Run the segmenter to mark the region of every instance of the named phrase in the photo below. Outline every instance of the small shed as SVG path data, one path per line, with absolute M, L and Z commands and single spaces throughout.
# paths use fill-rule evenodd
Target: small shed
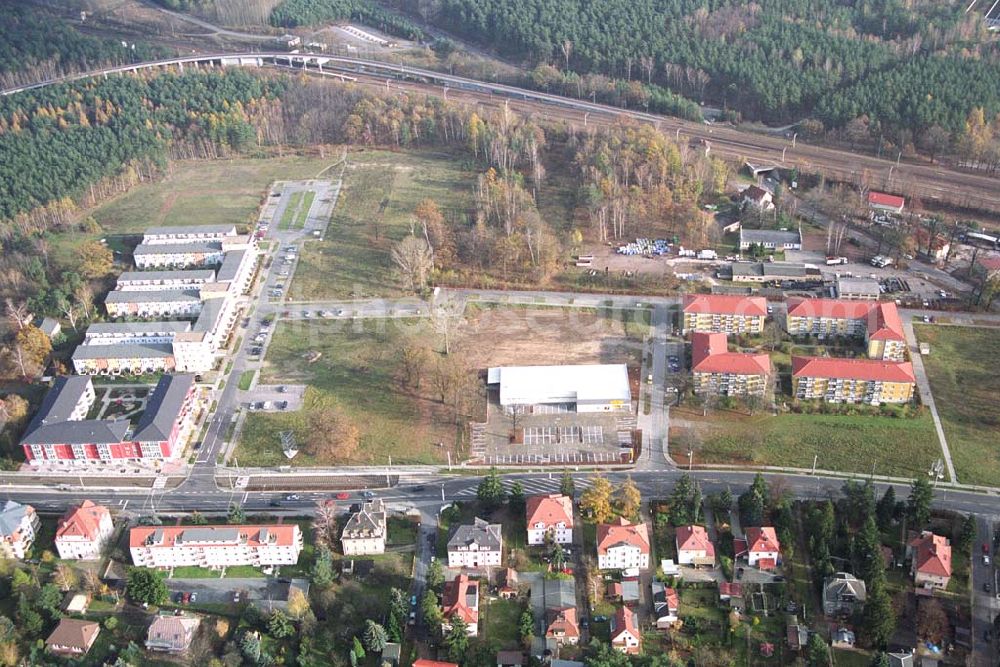
M 52 340 L 61 333 L 61 324 L 56 319 L 49 317 L 44 317 L 38 327 L 50 340 Z

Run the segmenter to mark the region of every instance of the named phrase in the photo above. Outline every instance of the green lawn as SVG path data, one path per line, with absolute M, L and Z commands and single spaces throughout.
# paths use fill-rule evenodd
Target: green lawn
M 256 374 L 256 370 L 245 370 L 240 376 L 238 386 L 240 390 L 246 391 L 250 389 L 254 378 Z
M 256 412 L 249 414 L 235 455 L 241 462 L 253 465 L 287 465 L 288 461 L 280 449 L 279 431 L 295 431 L 301 450 L 292 463 L 297 466 L 305 466 L 347 462 L 318 460 L 302 447 L 308 436 L 309 414 L 335 404 L 351 417 L 360 431 L 360 447 L 350 459 L 352 463 L 385 464 L 391 455 L 393 463 L 436 463 L 446 460 L 447 447 L 454 445 L 459 429 L 450 421 L 451 413 L 446 407 L 430 397 L 430 379 L 419 392 L 403 388 L 398 379 L 398 350 L 406 337 L 432 335 L 425 326 L 411 320 L 353 322 L 278 322 L 259 381 L 267 383 L 304 383 L 308 385 L 302 410 L 267 414 Z M 323 355 L 311 364 L 303 357 L 312 351 Z
M 281 217 L 279 224 L 279 229 L 284 230 L 292 229 L 293 220 L 297 219 L 298 212 L 302 202 L 304 193 L 301 191 L 296 191 L 289 196 L 288 201 Z
M 95 209 L 92 215 L 104 228 L 100 233 L 86 234 L 75 230 L 71 233 L 52 235 L 53 256 L 59 259 L 67 258 L 84 240 L 127 234 L 137 234 L 154 225 L 250 224 L 256 221 L 258 209 L 270 183 L 276 180 L 312 178 L 336 159 L 291 155 L 286 157 L 261 159 L 243 158 L 224 160 L 184 160 L 171 163 L 170 173 L 163 179 L 137 187 Z
M 723 411 L 711 413 L 705 418 L 687 411 L 678 410 L 671 413 L 671 418 L 687 420 L 692 424 L 671 429 L 671 442 L 685 451 L 689 444 L 694 446 L 696 463 L 724 463 L 811 468 L 817 455 L 817 468 L 858 473 L 871 473 L 874 462 L 876 474 L 909 477 L 925 474 L 931 463 L 940 456 L 940 448 L 930 416 L 926 414 L 911 418 L 898 418 L 874 415 L 870 416 L 783 414 L 777 416 L 758 414 L 754 417 Z
M 172 578 L 177 579 L 181 579 L 220 578 L 221 572 L 207 568 L 195 566 L 174 567 Z
M 492 642 L 497 642 L 500 649 L 516 649 L 519 645 L 518 629 L 522 608 L 521 601 L 515 600 L 493 599 L 486 604 L 485 587 L 481 587 L 481 619 L 482 627 L 481 634 L 486 639 Z
M 997 329 L 928 325 L 913 325 L 918 340 L 930 344 L 930 354 L 923 357 L 935 402 L 944 429 L 959 481 L 970 484 L 996 485 L 1000 475 L 1000 449 L 997 445 L 997 434 L 1000 429 L 1000 414 L 997 410 L 997 398 L 1000 393 L 1000 374 L 996 373 L 996 360 L 1000 355 L 1000 333 Z
M 348 154 L 342 189 L 326 235 L 322 242 L 305 244 L 289 292 L 292 300 L 315 300 L 353 296 L 398 296 L 402 288 L 395 277 L 390 252 L 393 243 L 409 234 L 413 211 L 421 200 L 429 198 L 435 201 L 449 221 L 465 215 L 471 206 L 475 176 L 470 163 L 446 153 L 423 151 L 394 152 L 380 151 L 359 151 Z

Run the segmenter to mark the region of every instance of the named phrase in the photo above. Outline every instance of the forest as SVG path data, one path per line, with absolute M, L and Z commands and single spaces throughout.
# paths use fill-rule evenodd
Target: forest
M 270 21 L 272 25 L 286 27 L 308 26 L 338 20 L 353 20 L 371 26 L 389 34 L 415 41 L 423 40 L 423 31 L 412 22 L 404 17 L 386 10 L 369 0 L 284 0 L 271 13 Z
M 150 60 L 160 56 L 162 50 L 140 43 L 135 44 L 135 49 L 123 47 L 119 40 L 99 38 L 83 34 L 65 21 L 46 12 L 13 3 L 6 3 L 0 16 L 0 73 L 0 84 L 5 87 L 52 78 L 65 73 L 90 70 L 107 63 L 119 64 L 125 62 Z
M 575 0 L 442 0 L 429 18 L 435 23 L 510 57 L 552 65 L 564 70 L 664 85 L 691 98 L 738 111 L 744 118 L 791 122 L 814 113 L 829 127 L 839 127 L 862 114 L 880 123 L 890 137 L 904 129 L 916 133 L 928 128 L 929 117 L 954 136 L 962 130 L 966 116 L 974 107 L 983 107 L 990 118 L 1000 110 L 1000 58 L 995 42 L 990 42 L 979 16 L 962 14 L 961 8 L 932 3 L 879 0 L 847 4 L 823 0 L 765 0 L 748 4 L 717 0 L 609 0 L 600 4 Z M 417 13 L 426 3 L 407 1 L 403 7 Z M 918 92 L 922 103 L 910 108 Z

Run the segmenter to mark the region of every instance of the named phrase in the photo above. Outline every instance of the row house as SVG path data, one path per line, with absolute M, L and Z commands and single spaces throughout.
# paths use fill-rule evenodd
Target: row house
M 86 499 L 82 504 L 70 510 L 58 521 L 55 539 L 55 545 L 60 558 L 66 560 L 99 560 L 104 549 L 110 541 L 114 532 L 114 526 L 110 512 L 106 507 L 98 505 Z
M 460 574 L 453 580 L 445 582 L 442 598 L 442 629 L 445 634 L 452 629 L 451 623 L 456 616 L 465 623 L 468 636 L 478 636 L 479 604 L 479 589 L 478 582 L 471 579 L 465 574 Z
M 193 429 L 200 396 L 193 375 L 167 375 L 162 377 L 147 399 L 145 410 L 134 428 L 126 419 L 98 419 L 65 418 L 65 407 L 76 402 L 87 387 L 93 387 L 88 377 L 59 378 L 28 427 L 21 443 L 27 461 L 35 467 L 83 464 L 125 460 L 170 460 L 179 456 Z M 92 396 L 87 404 L 88 411 L 93 401 Z
M 456 528 L 447 544 L 448 562 L 448 568 L 478 568 L 497 567 L 501 565 L 503 540 L 502 539 L 502 528 L 500 524 L 491 524 L 477 517 L 473 525 L 461 525 Z
M 191 267 L 217 266 L 222 262 L 224 255 L 223 245 L 221 241 L 200 241 L 188 243 L 180 243 L 174 242 L 158 244 L 150 244 L 142 243 L 135 248 L 133 256 L 136 267 L 141 270 L 152 269 L 165 269 Z
M 18 503 L 8 499 L 0 505 L 0 557 L 7 559 L 24 559 L 34 543 L 40 524 L 37 514 L 32 506 Z
M 214 569 L 243 565 L 262 567 L 269 566 L 295 565 L 303 546 L 303 538 L 299 525 L 293 523 L 281 525 L 236 525 L 156 527 L 142 526 L 130 529 L 129 546 L 133 563 L 138 566 L 166 569 L 187 566 L 196 566 Z
M 827 402 L 879 404 L 900 404 L 908 402 L 913 398 L 915 376 L 910 362 L 810 357 L 792 357 L 793 396 L 803 400 L 819 399 Z
M 791 336 L 813 335 L 824 337 L 849 337 L 865 339 L 869 359 L 901 361 L 905 358 L 906 342 L 902 322 L 895 304 L 890 302 L 826 299 L 808 299 L 794 298 L 788 300 L 787 309 L 786 328 Z
M 728 352 L 726 333 L 694 332 L 692 336 L 692 375 L 694 392 L 699 395 L 748 396 L 763 396 L 766 390 L 771 371 L 771 363 L 767 354 L 755 354 Z
M 741 335 L 762 333 L 767 312 L 767 301 L 761 297 L 748 297 L 724 295 L 685 295 L 683 303 L 683 330 L 685 334 L 691 331 L 733 334 Z
M 387 521 L 384 503 L 380 498 L 362 503 L 358 511 L 351 514 L 344 526 L 341 536 L 341 542 L 344 555 L 360 555 L 381 554 L 385 552 L 387 529 Z
M 605 570 L 648 569 L 651 543 L 649 538 L 648 527 L 645 523 L 634 524 L 622 516 L 611 523 L 599 525 L 597 529 L 597 542 L 598 568 Z
M 108 344 L 82 344 L 77 347 L 72 356 L 73 370 L 79 375 L 139 375 L 151 373 L 171 373 L 177 370 L 177 365 L 173 347 L 170 343 L 130 343 Z
M 225 239 L 237 236 L 236 225 L 223 223 L 211 225 L 159 226 L 148 228 L 144 233 L 142 243 L 152 245 L 204 242 L 220 242 Z
M 570 497 L 560 494 L 532 495 L 526 502 L 527 530 L 527 541 L 529 545 L 544 545 L 547 538 L 558 544 L 571 544 L 573 540 L 573 503 Z
M 201 312 L 202 298 L 200 289 L 180 290 L 132 291 L 121 291 L 117 290 L 109 292 L 104 303 L 109 317 L 116 318 L 126 317 L 147 319 L 157 317 L 195 317 Z
M 190 269 L 192 270 L 158 271 L 127 271 L 119 275 L 116 284 L 116 289 L 120 291 L 150 291 L 173 290 L 200 289 L 202 286 L 216 281 L 216 271 L 212 269 Z

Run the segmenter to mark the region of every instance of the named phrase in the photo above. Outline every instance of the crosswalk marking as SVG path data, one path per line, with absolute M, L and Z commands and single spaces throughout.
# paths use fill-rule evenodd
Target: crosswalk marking
M 518 480 L 523 488 L 526 495 L 530 495 L 557 492 L 561 485 L 561 475 L 554 475 L 552 479 L 543 478 L 539 479 L 524 479 Z M 471 486 L 458 491 L 453 495 L 462 497 L 475 496 L 477 493 L 477 486 Z M 585 489 L 591 487 L 590 480 L 574 478 L 574 484 L 576 489 Z M 506 491 L 509 491 L 514 481 L 504 480 L 503 485 Z

